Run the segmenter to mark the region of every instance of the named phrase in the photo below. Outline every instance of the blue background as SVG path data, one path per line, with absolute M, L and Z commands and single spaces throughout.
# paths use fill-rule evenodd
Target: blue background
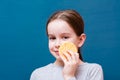
M 78 11 L 82 16 L 85 22 L 85 32 L 87 36 L 86 42 L 85 43 L 82 49 L 83 56 L 85 61 L 98 63 L 103 66 L 104 76 L 105 80 L 120 80 L 120 0 L 58 0 L 6 0 L 0 0 L 0 80 L 29 80 L 32 71 L 37 68 L 48 64 L 49 63 L 53 62 L 55 60 L 53 56 L 49 53 L 48 47 L 48 43 L 46 34 L 45 29 L 46 22 L 48 18 L 54 11 L 68 9 L 74 9 Z

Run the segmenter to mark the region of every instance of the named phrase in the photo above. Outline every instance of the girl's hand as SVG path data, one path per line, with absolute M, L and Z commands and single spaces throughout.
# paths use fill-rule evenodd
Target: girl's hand
M 71 51 L 67 51 L 67 52 L 62 55 L 64 56 L 61 56 L 62 59 L 64 63 L 63 74 L 64 79 L 67 80 L 73 77 L 75 77 L 75 75 L 77 68 L 79 64 L 79 59 L 80 61 L 79 56 L 79 54 L 78 53 L 74 53 Z

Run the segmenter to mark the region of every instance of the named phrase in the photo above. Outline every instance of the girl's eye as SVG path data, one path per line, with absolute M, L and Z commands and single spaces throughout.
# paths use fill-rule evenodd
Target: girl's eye
M 65 36 L 61 38 L 65 39 L 68 39 L 70 37 Z
M 49 37 L 49 40 L 55 40 L 57 38 L 53 37 Z

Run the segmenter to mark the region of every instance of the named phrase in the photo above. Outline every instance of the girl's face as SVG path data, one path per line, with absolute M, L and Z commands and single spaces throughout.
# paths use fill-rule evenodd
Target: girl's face
M 60 46 L 63 42 L 68 41 L 73 43 L 77 46 L 75 47 L 80 47 L 79 44 L 79 40 L 80 42 L 79 35 L 78 37 L 72 28 L 71 28 L 69 24 L 62 20 L 58 19 L 52 21 L 48 24 L 47 28 L 48 32 L 49 44 L 49 49 L 52 55 L 57 59 L 61 59 L 59 55 L 59 51 L 58 50 Z

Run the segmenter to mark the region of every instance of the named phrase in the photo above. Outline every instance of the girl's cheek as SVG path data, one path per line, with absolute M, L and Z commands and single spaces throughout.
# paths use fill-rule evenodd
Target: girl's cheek
M 49 49 L 51 49 L 52 48 L 54 43 L 49 41 Z

